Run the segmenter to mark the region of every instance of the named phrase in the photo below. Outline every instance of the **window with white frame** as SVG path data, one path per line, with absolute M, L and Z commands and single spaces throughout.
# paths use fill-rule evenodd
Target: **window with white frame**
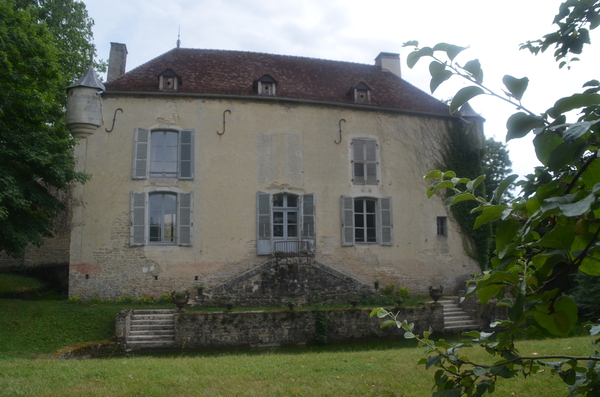
M 151 131 L 147 129 L 137 128 L 135 132 L 134 154 L 133 158 L 132 179 L 161 178 L 169 178 L 190 179 L 194 179 L 194 130 L 183 130 L 179 131 L 159 130 Z
M 362 197 L 355 198 L 347 196 L 341 196 L 342 246 L 350 246 L 358 244 L 370 244 L 393 245 L 392 201 L 391 197 L 382 198 Z
M 310 250 L 314 252 L 314 247 L 316 234 L 315 229 L 316 220 L 315 213 L 315 194 L 298 195 L 284 192 L 272 194 L 257 192 L 257 255 L 267 255 L 272 254 L 275 242 L 290 241 L 301 241 L 309 244 Z M 294 243 L 297 247 L 299 243 Z
M 131 192 L 131 198 L 130 245 L 135 246 L 154 244 L 191 246 L 193 238 L 193 192 L 188 193 L 167 191 L 157 191 L 155 192 Z
M 358 185 L 377 185 L 379 181 L 378 174 L 378 155 L 377 151 L 378 147 L 376 140 L 368 138 L 356 138 L 351 140 L 352 154 L 352 183 Z

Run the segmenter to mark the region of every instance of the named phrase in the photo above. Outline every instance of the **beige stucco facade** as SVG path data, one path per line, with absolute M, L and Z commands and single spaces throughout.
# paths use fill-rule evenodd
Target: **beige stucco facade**
M 80 169 L 92 177 L 86 184 L 75 189 L 70 254 L 70 295 L 85 298 L 97 296 L 114 299 L 126 295 L 138 297 L 145 293 L 156 295 L 197 286 L 214 287 L 267 260 L 267 256 L 257 255 L 257 193 L 315 194 L 315 260 L 369 284 L 378 279 L 384 283 L 405 286 L 414 293 L 424 294 L 429 285 L 444 285 L 447 290 L 456 290 L 467 277 L 479 271 L 479 265 L 466 255 L 459 229 L 438 197 L 426 199 L 422 176 L 436 167 L 446 134 L 448 118 L 414 113 L 357 106 L 331 105 L 274 98 L 243 98 L 191 95 L 105 93 L 102 97 L 103 126 L 86 138 L 80 138 L 75 153 Z M 131 221 L 131 192 L 193 193 L 193 234 L 191 246 L 146 244 L 139 246 L 130 246 Z M 194 130 L 194 179 L 162 178 L 132 179 L 135 134 L 137 128 L 173 131 Z M 342 246 L 341 196 L 379 198 L 392 197 L 392 245 L 373 243 Z M 359 185 L 352 182 L 352 138 L 369 138 L 377 141 L 377 185 Z M 437 217 L 448 217 L 447 235 L 437 235 Z M 114 129 L 109 130 L 115 116 Z

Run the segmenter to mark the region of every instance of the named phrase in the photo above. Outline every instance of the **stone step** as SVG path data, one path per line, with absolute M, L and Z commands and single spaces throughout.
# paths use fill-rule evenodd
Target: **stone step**
M 445 326 L 462 325 L 466 325 L 470 324 L 477 325 L 477 322 L 476 322 L 471 319 L 464 319 L 460 320 L 456 320 L 446 321 L 444 323 Z
M 450 321 L 467 320 L 472 320 L 470 316 L 465 314 L 464 315 L 446 316 L 444 317 L 444 321 L 446 322 Z
M 173 321 L 174 319 L 174 315 L 172 314 L 133 314 L 131 317 L 132 320 L 158 320 Z
M 133 310 L 132 315 L 138 314 L 173 314 L 175 310 L 169 309 L 135 309 L 137 310 Z
M 463 331 L 475 330 L 479 328 L 479 326 L 475 324 L 470 324 L 466 325 L 461 325 L 445 326 L 444 328 L 444 332 Z
M 175 343 L 174 341 L 136 341 L 132 342 L 127 342 L 127 348 L 128 350 L 133 349 L 154 348 L 158 348 L 162 347 L 166 348 L 168 347 L 172 347 L 176 344 Z
M 158 329 L 146 330 L 130 330 L 129 335 L 132 336 L 150 335 L 159 336 L 166 335 L 170 336 L 174 336 L 175 335 L 174 330 L 173 328 L 169 329 L 164 329 L 156 330 Z
M 171 335 L 129 335 L 127 340 L 127 344 L 133 341 L 174 341 L 175 337 L 174 333 Z
M 155 331 L 170 330 L 174 330 L 174 326 L 173 324 L 165 325 L 156 325 L 151 324 L 147 325 L 140 325 L 132 326 L 130 327 L 130 331 Z
M 131 326 L 148 325 L 172 325 L 175 323 L 171 320 L 132 320 L 131 322 Z

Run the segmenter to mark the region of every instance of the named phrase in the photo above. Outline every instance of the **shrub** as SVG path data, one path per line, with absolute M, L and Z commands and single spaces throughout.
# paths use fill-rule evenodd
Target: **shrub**
M 81 302 L 81 299 L 79 297 L 75 296 L 71 296 L 68 300 L 69 303 L 73 303 L 76 304 Z
M 103 299 L 99 297 L 94 297 L 90 299 L 90 302 L 93 303 L 100 304 L 98 303 L 103 303 Z
M 159 303 L 172 303 L 172 298 L 170 294 L 164 293 L 160 296 Z
M 119 303 L 133 303 L 134 301 L 133 297 L 129 296 L 123 296 L 119 298 L 118 298 L 116 302 Z
M 140 297 L 137 301 L 138 304 L 153 304 L 156 302 L 156 298 L 153 296 L 147 293 L 144 293 L 142 297 Z

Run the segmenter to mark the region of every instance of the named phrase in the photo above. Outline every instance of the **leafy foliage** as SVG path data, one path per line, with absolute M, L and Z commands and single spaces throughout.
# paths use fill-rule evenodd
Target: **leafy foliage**
M 476 59 L 459 64 L 458 59 L 464 48 L 443 43 L 432 47 L 419 48 L 415 41 L 406 44 L 417 47 L 407 58 L 410 68 L 423 58 L 431 58 L 432 88 L 454 76 L 460 76 L 471 84 L 457 92 L 451 102 L 452 112 L 477 95 L 489 95 L 514 105 L 517 110 L 507 121 L 507 140 L 525 137 L 533 131 L 536 154 L 542 165 L 520 183 L 522 191 L 518 198 L 506 201 L 505 194 L 518 175 L 511 175 L 502 180 L 491 194 L 486 195 L 476 191 L 486 177 L 461 176 L 453 171 L 431 171 L 424 179 L 434 181 L 426 191 L 429 198 L 441 189 L 454 192 L 445 202 L 450 207 L 470 200 L 476 229 L 497 221 L 494 256 L 491 261 L 492 269 L 481 274 L 468 289 L 467 296 L 476 294 L 483 306 L 493 297 L 498 298 L 498 305 L 508 307 L 508 318 L 489 325 L 494 332 L 466 332 L 458 343 L 435 342 L 430 339 L 431 331 L 420 336 L 414 334 L 412 324 L 398 320 L 394 314 L 383 309 L 375 309 L 371 315 L 389 319 L 382 326 L 394 325 L 404 330 L 406 338 L 415 338 L 433 354 L 421 361 L 427 368 L 436 367 L 434 396 L 479 396 L 493 392 L 498 379 L 532 375 L 545 366 L 562 378 L 569 390 L 569 395 L 597 396 L 600 392 L 600 352 L 594 347 L 594 354 L 589 356 L 542 355 L 526 356 L 520 354 L 514 342 L 516 336 L 534 332 L 540 327 L 557 336 L 568 336 L 578 320 L 578 309 L 573 299 L 566 294 L 570 275 L 578 271 L 597 278 L 600 274 L 600 161 L 597 157 L 600 150 L 600 82 L 593 80 L 584 85 L 584 91 L 557 100 L 553 107 L 541 113 L 532 112 L 521 103 L 530 80 L 504 76 L 504 93 L 497 93 L 484 85 L 482 67 Z M 556 44 L 555 59 L 562 63 L 567 55 L 580 53 L 585 43 L 589 43 L 588 27 L 593 29 L 600 25 L 600 0 L 567 0 L 561 6 L 555 21 L 559 30 L 525 47 L 536 53 Z M 482 346 L 493 358 L 493 364 L 473 363 L 466 357 L 463 347 Z M 600 334 L 600 326 L 592 326 L 591 335 Z M 575 121 L 568 120 L 574 110 L 580 113 Z
M 23 1 L 5 0 L 0 2 L 0 94 L 0 249 L 16 256 L 21 255 L 27 243 L 42 245 L 44 237 L 52 236 L 53 220 L 63 211 L 63 205 L 54 193 L 68 188 L 73 182 L 84 182 L 85 176 L 75 171 L 75 161 L 71 155 L 74 145 L 74 140 L 66 129 L 64 116 L 65 90 L 77 75 L 81 75 L 87 66 L 90 48 L 91 22 L 82 3 L 71 0 L 55 0 Z

